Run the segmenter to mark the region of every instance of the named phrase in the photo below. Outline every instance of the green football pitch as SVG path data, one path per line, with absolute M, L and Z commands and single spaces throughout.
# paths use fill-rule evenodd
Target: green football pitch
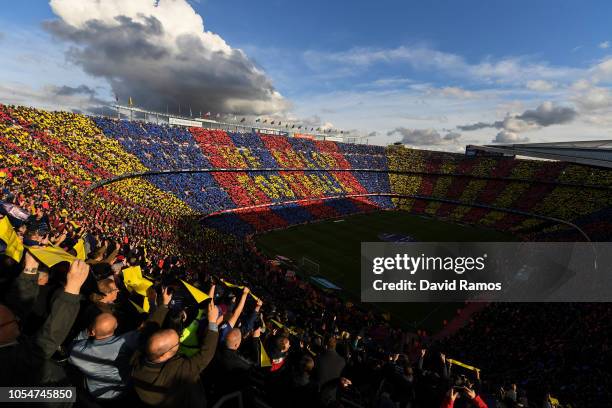
M 304 257 L 318 265 L 318 274 L 343 289 L 339 294 L 346 299 L 355 302 L 360 302 L 360 258 L 361 242 L 381 242 L 380 234 L 395 234 L 409 236 L 420 242 L 501 242 L 517 240 L 513 236 L 497 231 L 443 221 L 431 218 L 413 215 L 399 211 L 383 211 L 349 216 L 343 219 L 330 220 L 291 227 L 287 229 L 270 232 L 256 237 L 257 247 L 270 257 L 281 255 L 291 259 L 300 266 Z M 379 303 L 365 305 L 376 308 L 380 313 L 389 312 L 394 323 L 407 328 L 422 328 L 431 332 L 440 329 L 443 320 L 451 318 L 460 304 L 446 303 Z M 313 272 L 312 263 L 306 262 L 309 267 L 304 267 L 301 272 Z

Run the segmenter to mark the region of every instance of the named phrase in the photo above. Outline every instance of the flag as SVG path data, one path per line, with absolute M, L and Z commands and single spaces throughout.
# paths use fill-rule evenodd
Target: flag
M 453 364 L 464 368 L 468 370 L 475 371 L 480 371 L 480 369 L 475 367 L 461 362 L 457 360 L 451 359 L 450 358 L 446 360 L 451 364 Z
M 133 101 L 131 95 L 128 100 L 128 104 L 131 108 L 133 105 Z
M 216 116 L 216 118 L 220 118 L 221 114 L 220 116 L 220 113 L 217 113 Z
M 77 241 L 73 248 L 76 252 L 77 256 L 76 254 L 77 259 L 84 260 L 86 260 L 86 254 L 84 242 L 82 238 Z
M 230 283 L 222 279 L 220 280 L 227 286 L 231 288 L 244 289 L 245 286 L 242 286 Z M 254 300 L 259 301 L 260 299 L 251 292 L 248 293 L 253 297 Z
M 36 258 L 46 266 L 51 267 L 61 262 L 69 262 L 71 263 L 77 258 L 58 247 L 28 247 L 28 251 Z
M 211 112 L 209 110 L 205 115 L 206 117 L 210 117 L 211 116 Z M 217 116 L 218 118 L 218 113 Z
M 143 308 L 136 303 L 130 299 L 129 301 L 140 314 L 147 313 Z M 148 307 L 148 300 L 145 296 L 145 301 L 143 305 L 143 307 L 145 303 Z
M 143 299 L 143 310 L 146 314 L 147 313 L 150 311 L 150 308 L 148 296 L 144 296 Z
M 189 107 L 190 117 L 193 117 L 192 109 L 191 106 Z
M 134 291 L 139 294 L 145 297 L 147 296 L 147 289 L 154 284 L 147 279 L 143 278 L 142 273 L 140 266 L 136 266 L 123 269 L 123 277 L 124 283 L 126 287 L 129 291 Z
M 17 262 L 20 262 L 23 254 L 24 247 L 20 239 L 15 232 L 7 216 L 0 221 L 0 239 L 5 242 L 6 245 L 5 254 L 9 257 L 13 259 Z
M 197 303 L 199 303 L 209 298 L 209 296 L 208 295 L 197 288 L 189 284 L 183 280 L 181 280 L 181 281 L 189 292 L 193 296 Z
M 260 339 L 259 341 L 260 345 L 260 367 L 271 367 L 272 365 L 271 361 Z
M 276 325 L 278 327 L 282 329 L 286 329 L 289 333 L 293 335 L 297 335 L 297 332 L 291 329 L 279 322 L 273 319 L 270 319 L 270 321 Z

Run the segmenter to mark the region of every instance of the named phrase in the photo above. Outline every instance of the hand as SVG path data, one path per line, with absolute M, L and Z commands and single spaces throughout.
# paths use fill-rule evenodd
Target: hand
M 208 306 L 207 318 L 208 318 L 209 323 L 216 323 L 219 316 L 219 312 L 217 307 L 215 306 L 214 301 L 211 300 L 211 301 Z
M 157 293 L 154 287 L 152 286 L 150 286 L 147 290 L 147 296 L 151 303 L 152 302 L 154 304 L 156 303 L 157 295 Z
M 421 348 L 420 353 L 421 358 L 424 358 L 426 354 L 427 350 L 428 349 L 422 349 Z
M 78 259 L 73 261 L 70 267 L 69 271 L 67 275 L 67 281 L 65 287 L 65 292 L 73 294 L 79 294 L 81 287 L 87 278 L 88 277 L 90 266 L 83 261 Z
M 459 394 L 460 393 L 456 392 L 454 388 L 451 388 L 447 394 L 451 402 L 454 402 L 458 396 Z
M 172 298 L 172 293 L 170 293 L 169 288 L 170 287 L 164 287 L 166 288 L 162 288 L 162 303 L 167 306 L 170 302 Z
M 39 267 L 39 263 L 34 256 L 32 256 L 29 252 L 25 251 L 24 264 L 24 270 L 31 270 L 36 269 Z
M 255 311 L 258 312 L 261 308 L 263 304 L 263 301 L 260 299 L 258 299 L 256 303 Z
M 464 390 L 469 399 L 474 399 L 476 396 L 476 392 L 473 390 L 467 387 L 463 387 Z
M 444 353 L 440 353 L 440 357 L 442 362 L 445 363 L 446 363 L 446 357 Z
M 245 286 L 243 289 L 243 296 L 246 295 L 248 295 L 250 293 L 250 289 L 249 288 Z
M 346 388 L 347 387 L 351 385 L 352 385 L 352 381 L 344 377 L 342 377 L 341 376 L 340 381 L 341 386 Z
M 253 337 L 255 338 L 259 338 L 261 335 L 261 327 L 259 327 L 253 331 Z

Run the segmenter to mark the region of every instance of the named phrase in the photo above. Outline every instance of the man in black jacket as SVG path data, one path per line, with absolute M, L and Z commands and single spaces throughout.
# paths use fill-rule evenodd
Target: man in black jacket
M 149 338 L 146 348 L 146 354 L 136 353 L 133 362 L 132 378 L 135 390 L 141 400 L 146 404 L 158 406 L 202 407 L 205 403 L 205 396 L 203 387 L 200 381 L 200 374 L 208 365 L 214 356 L 218 340 L 218 328 L 216 322 L 218 315 L 218 309 L 211 300 L 208 309 L 208 330 L 197 353 L 190 357 L 177 354 L 180 345 L 178 333 L 172 329 L 159 330 Z M 164 312 L 164 317 L 168 310 L 167 305 L 170 299 L 164 298 L 164 305 L 159 306 Z M 159 321 L 163 320 L 161 315 Z
M 223 395 L 233 391 L 242 390 L 248 385 L 250 372 L 254 365 L 251 361 L 239 354 L 238 350 L 242 344 L 241 329 L 235 328 L 230 330 L 226 336 L 225 340 L 220 347 L 215 358 L 214 370 L 211 373 L 215 383 L 215 392 L 219 395 Z M 251 349 L 250 354 L 254 357 L 258 352 Z M 254 341 L 250 344 L 256 344 Z
M 21 336 L 19 321 L 27 316 L 38 294 L 38 261 L 30 254 L 25 252 L 24 271 L 18 276 L 6 299 L 8 307 L 0 304 L 0 367 L 0 384 L 5 386 L 64 385 L 68 383 L 64 369 L 50 359 L 71 330 L 79 309 L 79 292 L 89 273 L 89 266 L 80 260 L 76 260 L 71 264 L 63 291 L 54 297 L 50 313 L 40 330 L 32 337 Z
M 342 372 L 346 364 L 346 360 L 336 352 L 336 338 L 330 337 L 326 344 L 325 351 L 318 356 L 315 363 L 315 369 L 314 376 L 319 388 L 320 396 L 324 406 L 335 400 L 336 395 Z

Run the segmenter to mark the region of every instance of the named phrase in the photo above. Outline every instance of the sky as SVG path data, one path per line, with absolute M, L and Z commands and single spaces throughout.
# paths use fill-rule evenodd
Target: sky
M 13 2 L 0 12 L 0 103 L 14 103 L 108 115 L 108 107 L 116 98 L 125 103 L 130 96 L 138 106 L 160 111 L 209 112 L 248 118 L 249 122 L 258 118 L 350 131 L 352 135 L 368 136 L 369 143 L 384 145 L 398 141 L 417 148 L 462 152 L 467 144 L 480 144 L 612 139 L 612 120 L 612 1 L 494 1 L 377 1 L 347 0 L 302 2 L 278 0 L 245 1 L 197 0 L 37 0 Z

